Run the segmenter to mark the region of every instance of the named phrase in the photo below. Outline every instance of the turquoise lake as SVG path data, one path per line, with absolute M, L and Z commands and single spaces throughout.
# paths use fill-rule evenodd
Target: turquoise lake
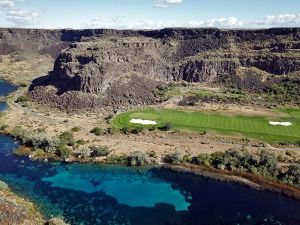
M 134 168 L 122 166 L 87 164 L 31 161 L 28 157 L 16 157 L 11 153 L 19 145 L 10 137 L 0 135 L 0 180 L 6 181 L 15 193 L 28 199 L 36 204 L 47 219 L 53 216 L 63 217 L 65 221 L 73 225 L 190 225 L 284 225 L 300 225 L 300 202 L 276 193 L 265 191 L 257 191 L 244 186 L 231 183 L 217 181 L 212 179 L 181 173 L 176 173 L 166 169 L 156 168 Z

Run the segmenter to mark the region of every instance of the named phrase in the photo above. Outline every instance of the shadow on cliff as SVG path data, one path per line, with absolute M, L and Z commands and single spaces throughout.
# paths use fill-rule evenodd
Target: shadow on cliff
M 57 90 L 57 95 L 61 95 L 66 92 L 69 91 L 76 91 L 80 90 L 80 82 L 79 77 L 74 76 L 76 77 L 69 78 L 67 77 L 58 79 L 56 75 L 52 72 L 48 73 L 50 74 L 40 77 L 39 77 L 33 80 L 32 83 L 29 88 L 29 92 L 34 90 L 35 88 L 39 87 L 54 86 Z
M 29 91 L 33 91 L 36 87 L 42 86 L 46 86 L 50 85 L 50 74 L 40 77 L 37 78 L 33 80 L 29 88 Z

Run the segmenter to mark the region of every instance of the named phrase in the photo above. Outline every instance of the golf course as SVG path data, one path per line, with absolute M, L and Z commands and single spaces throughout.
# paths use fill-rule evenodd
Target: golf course
M 217 132 L 222 134 L 239 135 L 270 143 L 281 142 L 299 143 L 300 139 L 300 109 L 285 109 L 279 110 L 285 114 L 285 116 L 274 118 L 275 117 L 270 118 L 254 116 L 235 115 L 235 116 L 218 113 L 198 112 L 189 112 L 171 109 L 165 109 L 161 110 L 152 108 L 147 109 L 122 113 L 116 116 L 112 121 L 112 126 L 120 129 L 123 128 L 150 128 L 154 126 L 158 127 L 158 128 L 168 124 L 175 129 L 186 129 L 197 132 Z M 144 120 L 156 122 L 156 125 L 151 124 L 147 125 L 144 124 L 132 123 L 133 120 Z M 271 125 L 274 124 L 278 123 L 278 125 Z

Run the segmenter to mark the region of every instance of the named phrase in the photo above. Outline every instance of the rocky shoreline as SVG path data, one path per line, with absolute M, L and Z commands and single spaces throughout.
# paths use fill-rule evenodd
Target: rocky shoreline
M 32 203 L 26 199 L 20 197 L 15 194 L 9 189 L 8 185 L 1 181 L 0 182 L 0 224 L 4 224 L 11 225 L 15 224 L 20 225 L 67 225 L 62 219 L 58 218 L 52 218 L 48 220 L 45 220 L 39 211 L 39 209 Z

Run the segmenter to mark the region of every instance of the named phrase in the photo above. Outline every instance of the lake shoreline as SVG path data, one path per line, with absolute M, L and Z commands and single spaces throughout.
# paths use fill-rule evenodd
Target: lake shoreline
M 255 174 L 239 170 L 229 171 L 231 170 L 222 170 L 211 167 L 198 165 L 187 163 L 174 164 L 162 163 L 152 163 L 154 164 L 144 166 L 149 166 L 152 168 L 160 168 L 169 169 L 175 172 L 192 174 L 197 176 L 201 176 L 224 182 L 230 182 L 246 186 L 259 191 L 269 191 L 284 195 L 294 199 L 300 202 L 300 189 L 294 186 L 286 184 L 282 182 L 274 180 Z M 37 155 L 33 157 L 30 155 L 22 155 L 30 158 L 30 160 L 37 161 L 41 161 L 62 162 L 67 164 L 71 164 L 80 163 L 84 164 L 88 163 L 100 165 L 124 165 L 130 167 L 132 167 L 123 163 L 110 162 L 105 159 L 97 160 L 95 158 L 81 159 L 76 158 L 70 159 L 65 159 L 61 158 L 56 155 Z M 6 135 L 11 137 L 15 139 L 12 135 L 8 134 L 4 134 L 0 132 L 0 135 Z M 136 168 L 140 168 L 137 165 Z
M 206 177 L 221 181 L 227 182 L 231 182 L 247 186 L 254 189 L 261 191 L 269 191 L 284 195 L 294 199 L 300 202 L 300 189 L 296 187 L 277 181 L 273 180 L 254 174 L 242 171 L 238 171 L 220 170 L 214 168 L 188 164 L 174 165 L 166 164 L 161 167 L 169 169 L 175 172 L 186 173 L 193 174 L 193 175 Z

